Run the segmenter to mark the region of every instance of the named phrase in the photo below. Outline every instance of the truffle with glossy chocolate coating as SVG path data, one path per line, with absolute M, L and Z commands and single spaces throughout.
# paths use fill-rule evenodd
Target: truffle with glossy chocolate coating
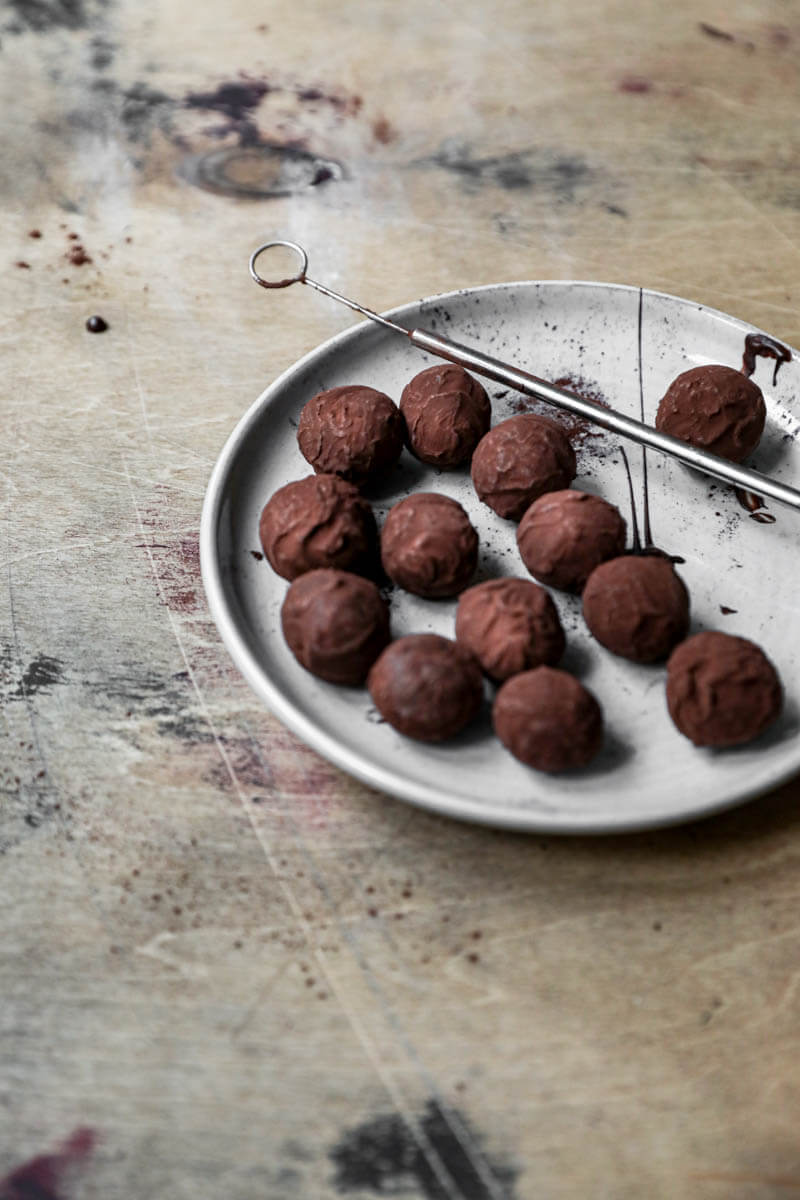
M 363 683 L 372 664 L 389 640 L 389 610 L 375 583 L 355 574 L 337 569 L 322 568 L 306 572 L 291 583 L 281 609 L 281 626 L 288 646 L 300 664 L 311 673 L 331 683 L 356 686 Z
M 416 375 L 403 389 L 399 407 L 406 424 L 408 444 L 413 454 L 422 461 L 441 468 L 450 468 L 469 462 L 477 444 L 489 429 L 491 418 L 491 403 L 483 386 L 466 371 L 456 364 L 444 363 L 430 367 Z
M 519 520 L 531 503 L 544 493 L 567 488 L 576 475 L 576 457 L 572 445 L 561 427 L 549 418 L 534 413 L 523 413 L 501 422 L 482 438 L 473 455 L 471 467 L 472 480 L 479 498 L 503 518 Z
M 724 748 L 744 744 L 760 736 L 779 715 L 782 709 L 783 691 L 777 671 L 760 647 L 748 639 L 719 632 L 703 632 L 690 637 L 674 650 L 667 663 L 666 697 L 669 713 L 678 730 L 697 746 Z
M 417 634 L 403 637 L 391 643 L 381 654 L 369 672 L 367 685 L 375 706 L 384 719 L 405 736 L 427 742 L 439 742 L 457 734 L 473 720 L 481 707 L 483 692 L 482 674 L 479 663 L 470 652 L 453 641 L 435 634 Z
M 597 567 L 588 578 L 583 593 L 583 614 L 589 630 L 600 643 L 615 654 L 640 663 L 650 663 L 664 659 L 687 634 L 689 625 L 689 599 L 687 590 L 668 559 L 658 555 L 646 556 L 625 555 L 610 560 Z
M 316 472 L 336 474 L 360 486 L 375 478 L 394 464 L 402 451 L 405 438 L 405 427 L 399 409 L 387 395 L 370 387 L 358 385 L 333 387 L 314 396 L 304 405 L 299 419 L 297 437 L 300 451 Z
M 593 694 L 568 672 L 545 666 L 512 676 L 497 692 L 492 715 L 495 732 L 505 747 L 523 763 L 543 772 L 555 773 L 586 767 L 596 755 L 603 744 L 603 718 L 600 706 Z
M 478 536 L 462 506 L 454 499 L 438 493 L 422 492 L 410 495 L 393 506 L 386 517 L 380 536 L 381 560 L 386 574 L 399 586 L 412 593 L 431 599 L 452 597 L 464 589 L 472 578 L 477 564 Z
M 678 376 L 669 386 L 658 407 L 655 423 L 657 429 L 698 447 L 739 463 L 757 447 L 765 424 L 766 410 L 761 388 L 739 371 L 723 365 L 711 364 L 689 369 Z
M 626 523 L 616 506 L 596 495 L 573 489 L 545 493 L 526 510 L 517 531 L 517 543 L 522 560 L 531 574 L 543 584 L 565 590 L 579 592 L 592 572 L 600 563 L 623 553 L 626 539 Z
M 565 637 L 555 605 L 550 595 L 533 581 L 515 578 L 487 580 L 466 590 L 459 599 L 455 623 L 456 640 L 476 656 L 484 672 L 496 682 L 502 682 L 514 674 L 543 665 L 555 665 L 562 657 L 565 647 Z
M 260 540 L 267 560 L 278 574 L 290 581 L 313 568 L 330 567 L 368 572 L 375 562 L 377 531 L 372 510 L 354 485 L 335 475 L 319 474 L 291 482 L 278 489 L 262 509 L 259 526 Z

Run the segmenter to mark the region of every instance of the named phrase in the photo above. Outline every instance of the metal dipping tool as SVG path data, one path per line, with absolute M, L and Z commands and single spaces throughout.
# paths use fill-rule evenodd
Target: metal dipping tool
M 295 283 L 305 284 L 373 321 L 408 338 L 421 349 L 560 409 L 576 414 L 599 426 L 661 453 L 672 457 L 697 470 L 744 490 L 765 496 L 800 511 L 800 491 L 760 473 L 693 446 L 635 419 L 593 403 L 502 361 L 423 329 L 405 329 L 383 316 L 332 290 L 307 276 L 308 254 L 299 244 L 284 240 L 275 240 L 260 245 L 250 257 L 249 270 L 255 282 L 267 289 L 285 288 Z M 257 272 L 256 262 L 262 254 L 274 247 L 287 247 L 299 257 L 300 266 L 296 273 L 280 280 L 268 280 Z

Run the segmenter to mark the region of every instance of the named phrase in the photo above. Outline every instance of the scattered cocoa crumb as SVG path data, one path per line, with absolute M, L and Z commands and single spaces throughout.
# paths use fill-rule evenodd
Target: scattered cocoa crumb
M 91 257 L 86 252 L 82 244 L 76 243 L 65 256 L 72 265 L 79 266 L 93 261 Z
M 30 264 L 23 260 L 18 260 L 15 264 L 17 268 L 24 269 L 30 269 Z
M 109 327 L 107 323 L 102 316 L 97 315 L 93 315 L 86 320 L 85 327 L 91 333 L 99 334 L 105 332 Z
M 42 237 L 41 231 L 37 229 L 31 229 L 28 233 L 29 238 L 38 239 Z

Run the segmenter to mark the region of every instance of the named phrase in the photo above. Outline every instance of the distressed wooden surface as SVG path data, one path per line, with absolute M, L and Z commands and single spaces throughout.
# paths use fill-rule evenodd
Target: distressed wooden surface
M 2 484 L 6 494 L 0 674 L 4 743 L 0 773 L 0 1024 L 0 1198 L 60 1200 L 274 1200 L 395 1195 L 422 1200 L 562 1200 L 566 1198 L 748 1200 L 800 1195 L 799 784 L 723 817 L 668 833 L 600 840 L 542 840 L 453 825 L 371 792 L 318 759 L 264 711 L 230 663 L 204 605 L 196 553 L 200 508 L 211 466 L 235 421 L 269 380 L 351 318 L 310 293 L 265 297 L 247 279 L 246 254 L 266 235 L 296 236 L 312 248 L 315 275 L 379 308 L 460 286 L 520 278 L 592 278 L 643 284 L 717 306 L 799 345 L 800 133 L 797 118 L 800 11 L 796 3 L 640 6 L 631 0 L 557 3 L 224 2 L 137 5 L 130 0 L 10 0 L 2 10 L 3 399 Z M 277 165 L 309 184 L 292 195 L 263 196 Z M 84 330 L 92 312 L 110 323 L 102 337 Z

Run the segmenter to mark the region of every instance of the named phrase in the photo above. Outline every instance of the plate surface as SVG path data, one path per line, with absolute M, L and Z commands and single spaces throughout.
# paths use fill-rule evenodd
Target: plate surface
M 295 661 L 280 636 L 280 608 L 288 585 L 259 558 L 258 519 L 264 503 L 279 486 L 311 473 L 296 444 L 296 424 L 302 406 L 316 391 L 355 382 L 383 390 L 396 400 L 412 375 L 437 361 L 392 332 L 365 321 L 312 351 L 266 389 L 241 420 L 224 448 L 211 477 L 203 510 L 200 547 L 204 583 L 212 615 L 237 666 L 275 715 L 318 752 L 368 784 L 431 810 L 491 825 L 550 833 L 611 833 L 676 823 L 720 810 L 763 792 L 800 770 L 796 684 L 800 672 L 798 514 L 770 504 L 775 523 L 760 523 L 738 504 L 733 490 L 648 451 L 649 501 L 654 541 L 686 561 L 679 569 L 692 598 L 692 632 L 711 628 L 751 638 L 762 646 L 782 675 L 787 694 L 784 714 L 776 725 L 751 746 L 723 753 L 696 749 L 674 729 L 665 707 L 663 666 L 642 667 L 615 657 L 593 642 L 582 621 L 579 598 L 553 591 L 569 643 L 564 663 L 597 695 L 605 711 L 606 747 L 592 766 L 581 773 L 550 777 L 530 770 L 511 757 L 491 733 L 489 694 L 481 720 L 454 741 L 436 746 L 409 741 L 378 720 L 366 689 L 336 688 L 309 675 Z M 391 317 L 406 327 L 429 328 L 636 416 L 640 415 L 637 333 L 640 289 L 594 283 L 548 281 L 501 284 L 435 297 L 394 310 Z M 659 400 L 672 378 L 689 367 L 715 361 L 739 368 L 749 325 L 714 310 L 664 294 L 642 292 L 642 374 L 645 420 L 652 425 Z M 480 536 L 481 554 L 477 579 L 501 575 L 527 576 L 516 549 L 515 524 L 502 520 L 476 499 L 467 469 L 445 472 L 426 467 L 406 452 L 379 488 L 367 493 L 380 523 L 391 505 L 414 490 L 438 490 L 462 502 Z M 796 353 L 773 379 L 774 362 L 759 357 L 754 377 L 767 399 L 767 429 L 751 465 L 786 482 L 800 482 L 800 362 Z M 628 485 L 617 437 L 585 426 L 574 431 L 579 473 L 573 486 L 596 492 L 620 506 L 630 524 Z M 396 589 L 391 593 L 392 634 L 431 631 L 453 636 L 455 601 L 425 601 Z M 493 404 L 493 423 L 538 405 L 485 380 Z M 643 493 L 642 450 L 631 443 L 627 449 L 640 519 Z

